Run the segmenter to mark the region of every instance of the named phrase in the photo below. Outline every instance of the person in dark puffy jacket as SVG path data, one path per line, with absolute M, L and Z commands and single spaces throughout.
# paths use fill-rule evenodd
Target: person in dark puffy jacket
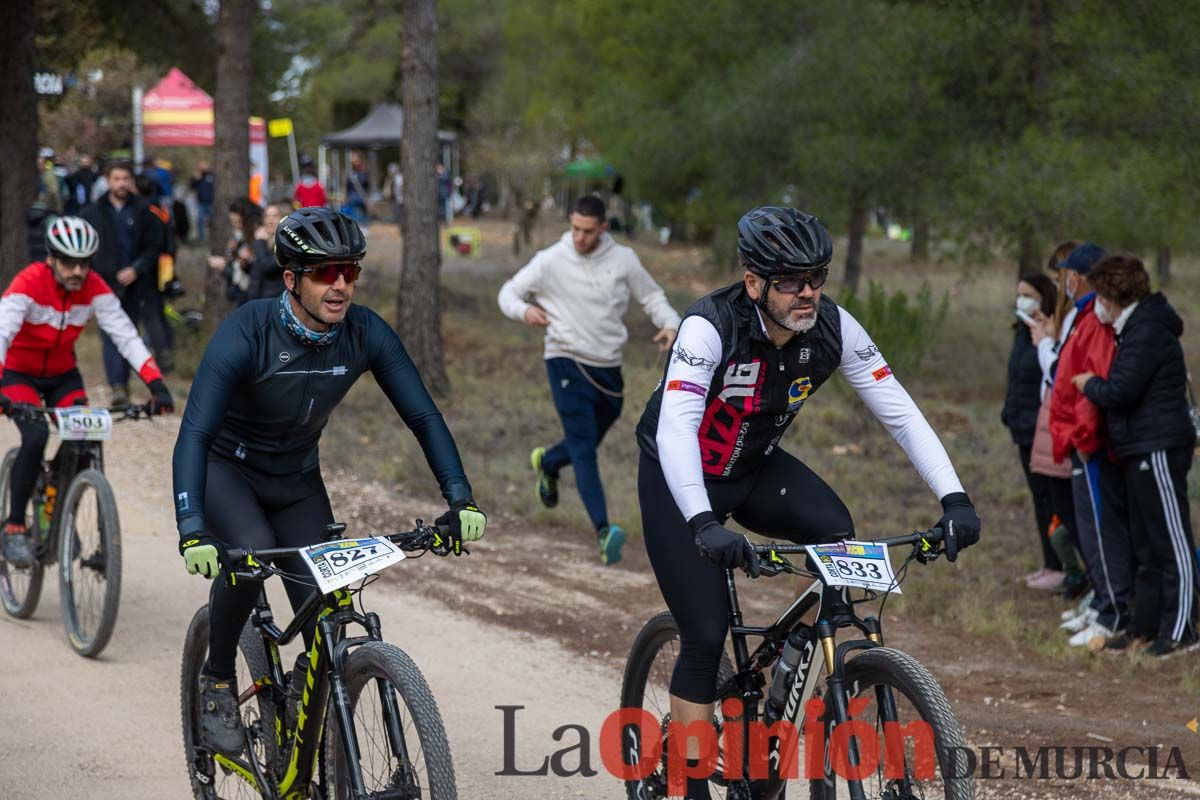
M 1111 448 L 1121 463 L 1126 484 L 1131 537 L 1138 564 L 1135 580 L 1135 608 L 1127 635 L 1110 640 L 1108 647 L 1121 650 L 1139 641 L 1153 640 L 1147 653 L 1163 657 L 1196 645 L 1196 566 L 1187 492 L 1187 478 L 1197 434 L 1189 416 L 1186 385 L 1187 375 L 1181 343 L 1183 321 L 1160 292 L 1151 293 L 1149 276 L 1140 260 L 1130 255 L 1108 256 L 1092 270 L 1089 281 L 1097 293 L 1097 317 L 1113 326 L 1118 347 L 1106 379 L 1087 372 L 1074 377 L 1073 382 L 1092 402 L 1105 411 Z
M 1042 556 L 1042 568 L 1026 578 L 1033 587 L 1051 589 L 1060 585 L 1063 578 L 1062 564 L 1051 545 L 1048 533 L 1054 512 L 1048 477 L 1030 471 L 1030 460 L 1041 400 L 1042 373 L 1029 325 L 1018 319 L 1013 325 L 1015 334 L 1008 365 L 1008 380 L 1005 400 L 1000 419 L 1008 429 L 1017 447 L 1023 470 L 1032 495 L 1037 533 Z M 1057 292 L 1052 281 L 1042 273 L 1022 276 L 1016 287 L 1016 309 L 1032 317 L 1036 311 L 1047 317 L 1053 315 Z

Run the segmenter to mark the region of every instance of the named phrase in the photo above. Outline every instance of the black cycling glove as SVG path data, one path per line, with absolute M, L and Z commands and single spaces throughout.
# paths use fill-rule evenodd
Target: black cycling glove
M 758 577 L 760 573 L 758 558 L 746 536 L 729 530 L 719 523 L 712 512 L 702 512 L 688 521 L 695 535 L 695 543 L 701 555 L 713 563 L 725 569 L 732 569 L 745 565 L 752 577 Z
M 165 383 L 162 379 L 155 379 L 147 385 L 152 394 L 152 398 L 150 402 L 150 409 L 152 414 L 165 414 L 174 412 L 174 404 L 173 399 Z
M 960 551 L 978 542 L 981 534 L 981 521 L 971 501 L 965 492 L 954 492 L 941 499 L 944 513 L 938 523 L 944 534 L 943 543 L 947 559 L 950 563 L 956 561 Z
M 461 555 L 463 541 L 472 542 L 481 539 L 486 527 L 486 515 L 470 500 L 454 502 L 450 510 L 435 520 L 435 524 L 448 530 L 447 538 L 450 552 L 457 556 Z

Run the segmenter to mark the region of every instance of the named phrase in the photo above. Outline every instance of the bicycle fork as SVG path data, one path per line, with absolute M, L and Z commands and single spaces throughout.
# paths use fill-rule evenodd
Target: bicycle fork
M 349 767 L 348 771 L 354 798 L 365 798 L 368 794 L 362 776 L 361 751 L 353 721 L 350 693 L 344 676 L 343 658 L 351 642 L 346 642 L 335 648 L 333 636 L 335 624 L 327 617 L 320 621 L 323 636 L 328 645 L 332 668 L 330 672 L 331 695 L 342 735 L 342 744 Z M 407 787 L 411 779 L 409 767 L 409 757 L 401 723 L 401 713 L 396 700 L 394 687 L 385 679 L 376 679 L 391 753 L 400 765 L 401 788 Z M 381 627 L 378 615 L 369 611 L 364 618 L 359 618 L 366 628 L 371 641 L 382 641 Z
M 829 723 L 826 731 L 824 759 L 827 771 L 831 771 L 835 760 L 831 752 L 834 741 L 833 733 L 839 725 L 851 721 L 849 696 L 844 677 L 844 662 L 846 653 L 854 649 L 866 649 L 883 645 L 879 619 L 870 617 L 862 621 L 868 641 L 847 642 L 839 646 L 835 643 L 836 626 L 823 619 L 816 626 L 828 673 L 827 684 L 826 712 Z M 862 780 L 854 776 L 859 774 L 862 761 L 858 735 L 845 736 L 846 760 L 851 776 L 845 779 L 851 800 L 867 800 Z M 898 723 L 898 713 L 891 687 L 880 685 L 874 687 L 879 725 L 885 732 L 893 728 L 889 723 Z M 903 798 L 911 797 L 911 783 L 906 770 L 900 785 L 902 793 L 895 796 Z M 880 751 L 878 757 L 881 761 L 888 755 Z

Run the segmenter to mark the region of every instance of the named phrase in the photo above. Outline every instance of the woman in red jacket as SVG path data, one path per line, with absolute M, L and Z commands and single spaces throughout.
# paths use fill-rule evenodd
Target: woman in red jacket
M 1124 482 L 1120 467 L 1109 457 L 1103 413 L 1071 381 L 1076 374 L 1091 373 L 1106 377 L 1115 352 L 1113 329 L 1096 318 L 1095 297 L 1086 279 L 1092 267 L 1105 256 L 1103 249 L 1086 242 L 1075 249 L 1060 268 L 1067 270 L 1066 287 L 1077 309 L 1074 325 L 1060 352 L 1051 403 L 1050 424 L 1054 458 L 1058 461 L 1070 455 L 1079 539 L 1095 594 L 1089 608 L 1063 626 L 1074 632 L 1068 643 L 1079 647 L 1112 636 L 1124 629 L 1128 622 L 1132 577 L 1132 551 L 1123 512 Z

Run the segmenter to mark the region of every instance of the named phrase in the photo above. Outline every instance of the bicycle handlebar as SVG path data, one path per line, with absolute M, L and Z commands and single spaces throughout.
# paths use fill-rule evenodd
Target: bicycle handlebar
M 869 542 L 893 547 L 911 545 L 919 549 L 917 557 L 922 563 L 937 558 L 942 552 L 939 546 L 944 538 L 944 533 L 940 527 L 936 526 L 928 530 L 918 531 L 902 536 L 871 540 Z M 776 575 L 782 572 L 799 572 L 783 559 L 787 569 L 780 569 L 779 561 L 770 557 L 791 554 L 805 554 L 807 545 L 790 543 L 786 544 L 766 543 L 751 546 L 759 560 L 761 575 L 768 576 Z
M 154 415 L 151 401 L 146 403 L 130 405 L 122 412 L 112 414 L 114 423 L 118 422 L 150 418 Z M 10 416 L 14 418 L 19 417 L 31 419 L 38 415 L 53 416 L 58 408 L 32 405 L 23 403 L 14 403 Z
M 381 537 L 399 546 L 404 551 L 428 551 L 444 556 L 450 553 L 444 534 L 449 530 L 446 526 L 426 525 L 419 520 L 414 530 L 385 535 Z M 295 555 L 313 545 L 307 545 L 302 547 L 269 548 L 265 549 L 239 548 L 227 550 L 225 555 L 235 571 L 238 567 L 247 566 L 247 556 L 259 560 L 268 560 Z M 327 541 L 338 541 L 337 537 Z M 464 546 L 463 553 L 468 552 Z

